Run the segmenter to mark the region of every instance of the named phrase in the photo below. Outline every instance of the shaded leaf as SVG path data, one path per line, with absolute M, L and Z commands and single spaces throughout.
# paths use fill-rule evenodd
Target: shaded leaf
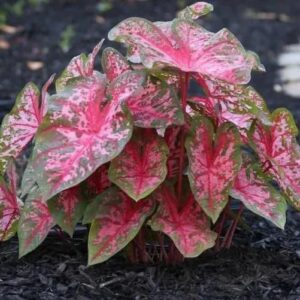
M 89 199 L 92 198 L 101 193 L 107 188 L 111 186 L 111 183 L 108 177 L 108 173 L 109 163 L 108 163 L 99 167 L 93 174 L 88 177 L 84 183 L 86 184 L 86 188 L 84 190 L 85 194 Z
M 286 195 L 290 203 L 300 211 L 300 148 L 296 141 L 296 137 L 299 132 L 292 116 L 288 110 L 281 108 L 275 110 L 271 115 L 272 125 L 268 127 L 258 122 L 255 123 L 251 131 L 250 139 L 259 156 L 262 163 L 271 165 L 268 172 L 272 174 L 275 178 Z
M 209 119 L 202 117 L 196 117 L 193 122 L 190 136 L 186 139 L 186 148 L 189 161 L 188 174 L 191 187 L 195 198 L 208 216 L 215 222 L 226 205 L 228 201 L 228 193 L 240 168 L 241 160 L 239 146 L 240 142 L 238 130 L 231 123 L 225 123 L 220 126 L 215 135 L 213 125 Z
M 50 229 L 54 226 L 54 222 L 46 203 L 42 201 L 42 196 L 39 190 L 35 190 L 26 199 L 24 208 L 21 215 L 18 228 L 19 248 L 19 257 L 21 257 L 32 251 L 40 245 L 49 233 Z
M 98 168 L 118 155 L 122 150 L 131 136 L 132 130 L 132 123 L 127 113 L 123 111 L 120 101 L 135 91 L 144 79 L 142 73 L 129 71 L 116 78 L 108 88 L 111 92 L 108 99 L 105 94 L 106 82 L 104 76 L 99 73 L 97 75 L 78 79 L 64 91 L 51 97 L 51 104 L 47 115 L 36 137 L 36 143 L 33 153 L 33 165 L 36 171 L 36 179 L 45 199 L 49 199 L 61 191 L 77 185 L 89 176 Z M 130 86 L 126 91 L 127 81 L 132 81 Z M 116 87 L 115 94 L 112 86 Z
M 66 232 L 72 237 L 75 229 L 76 224 L 80 221 L 84 213 L 84 211 L 88 202 L 83 199 L 79 186 L 74 187 L 69 189 L 62 192 L 51 199 L 47 202 L 49 210 L 57 225 L 58 225 Z
M 20 214 L 20 209 L 21 201 L 17 199 L 16 188 L 16 173 L 14 165 L 11 160 L 10 162 L 9 160 L 6 174 L 10 183 L 7 184 L 3 177 L 0 177 L 0 241 L 5 241 L 9 239 L 14 236 L 17 229 L 17 226 Z
M 164 186 L 154 193 L 152 197 L 160 202 L 158 209 L 148 222 L 152 229 L 156 231 L 161 231 L 168 235 L 173 241 L 175 245 L 184 257 L 194 257 L 198 256 L 207 249 L 213 247 L 217 236 L 210 228 L 210 223 L 206 215 L 202 212 L 200 207 L 194 199 L 193 195 L 190 193 L 183 208 L 180 210 L 177 204 L 177 200 L 174 194 L 169 189 Z
M 254 87 L 242 85 L 235 85 L 219 80 L 213 80 L 207 77 L 201 77 L 196 75 L 195 78 L 198 83 L 204 88 L 207 94 L 208 98 L 199 98 L 195 97 L 191 99 L 192 102 L 197 103 L 205 109 L 208 107 L 213 109 L 219 123 L 230 121 L 240 128 L 249 129 L 253 120 L 257 119 L 261 120 L 264 124 L 270 124 L 270 113 L 264 100 L 255 90 Z
M 182 125 L 184 122 L 184 117 L 178 97 L 172 87 L 165 86 L 159 82 L 153 83 L 149 79 L 146 86 L 137 94 L 129 98 L 126 103 L 128 108 L 132 115 L 135 126 L 147 128 L 164 128 L 170 125 Z
M 153 202 L 146 199 L 136 202 L 131 199 L 125 194 L 116 188 L 110 188 L 104 192 L 90 204 L 93 208 L 95 218 L 92 223 L 90 228 L 88 245 L 89 253 L 89 265 L 91 265 L 105 261 L 125 247 L 137 234 L 148 216 L 153 212 Z M 89 206 L 86 211 L 89 212 Z
M 109 170 L 109 179 L 119 187 L 133 199 L 137 201 L 146 197 L 158 187 L 164 180 L 167 174 L 167 168 L 166 164 L 168 153 L 168 149 L 166 144 L 162 138 L 154 134 L 151 130 L 137 132 L 126 146 L 119 156 L 112 160 Z
M 286 210 L 287 208 L 285 199 L 280 192 L 277 190 L 265 179 L 262 176 L 255 173 L 253 169 L 243 167 L 238 174 L 232 189 L 230 193 L 231 196 L 242 201 L 245 206 L 256 214 L 261 216 L 272 222 L 277 226 L 283 230 L 286 220 Z

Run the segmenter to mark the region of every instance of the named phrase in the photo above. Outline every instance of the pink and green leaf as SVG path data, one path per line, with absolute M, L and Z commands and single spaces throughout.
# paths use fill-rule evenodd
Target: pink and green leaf
M 225 123 L 220 126 L 215 135 L 213 124 L 209 119 L 202 117 L 195 117 L 193 122 L 190 136 L 186 139 L 186 148 L 189 161 L 188 175 L 192 191 L 197 201 L 208 216 L 215 222 L 226 205 L 228 201 L 228 194 L 231 187 L 240 168 L 241 162 L 240 147 L 240 138 L 237 130 L 232 123 Z
M 50 212 L 55 222 L 59 226 L 72 237 L 75 229 L 76 224 L 80 221 L 84 213 L 86 206 L 89 203 L 83 199 L 79 185 L 74 187 L 67 190 L 63 191 L 47 202 Z
M 166 86 L 159 82 L 153 83 L 149 78 L 146 86 L 137 94 L 129 98 L 126 103 L 128 108 L 132 115 L 135 126 L 147 128 L 164 128 L 171 125 L 182 125 L 184 121 L 184 117 L 178 97 L 172 87 Z
M 258 174 L 252 169 L 243 167 L 238 174 L 230 194 L 234 198 L 239 199 L 248 209 L 270 221 L 283 230 L 286 220 L 286 212 L 287 208 L 286 201 L 281 192 L 277 190 L 262 176 Z
M 165 179 L 167 174 L 167 166 L 168 148 L 162 137 L 154 134 L 151 130 L 146 132 L 144 131 L 137 132 L 126 146 L 119 156 L 112 160 L 109 171 L 109 179 L 126 193 L 133 199 L 137 201 L 144 198 L 154 191 Z
M 21 257 L 32 251 L 40 245 L 47 236 L 50 230 L 54 226 L 54 222 L 46 203 L 42 201 L 42 196 L 39 190 L 35 190 L 27 197 L 19 222 L 18 227 L 19 249 L 19 257 Z
M 197 97 L 191 98 L 191 101 L 195 103 L 199 102 L 199 105 L 205 109 L 208 107 L 214 111 L 219 123 L 230 121 L 240 128 L 244 129 L 249 129 L 253 120 L 257 119 L 266 124 L 270 124 L 270 113 L 263 98 L 251 86 L 237 85 L 230 84 L 226 82 L 218 80 L 213 80 L 207 77 L 202 77 L 198 75 L 194 75 L 196 80 L 205 90 L 208 97 L 206 98 Z
M 90 199 L 101 193 L 106 189 L 111 186 L 112 183 L 110 181 L 108 175 L 109 163 L 108 163 L 101 166 L 92 174 L 87 178 L 85 182 L 83 182 L 84 195 Z
M 155 214 L 151 218 L 148 223 L 154 231 L 161 231 L 170 237 L 179 251 L 185 257 L 195 257 L 200 255 L 204 251 L 214 246 L 217 235 L 210 228 L 210 223 L 206 215 L 202 212 L 200 207 L 195 200 L 192 194 L 188 196 L 182 209 L 178 208 L 177 200 L 174 194 L 165 186 L 155 192 L 152 197 L 159 201 L 159 206 Z
M 176 19 L 172 22 L 160 22 L 156 24 L 141 18 L 129 18 L 120 23 L 110 31 L 108 36 L 110 40 L 115 40 L 126 44 L 133 52 L 133 58 L 134 62 L 141 61 L 145 67 L 150 69 L 154 67 L 174 67 L 185 72 L 193 72 L 233 83 L 249 83 L 251 71 L 254 67 L 254 63 L 253 56 L 246 52 L 240 43 L 233 34 L 226 29 L 223 29 L 215 34 L 210 32 L 193 22 L 183 19 Z
M 113 80 L 123 73 L 129 70 L 131 70 L 131 68 L 125 57 L 119 52 L 113 48 L 105 48 L 102 54 L 101 61 L 103 70 L 107 77 L 109 81 Z
M 206 2 L 197 2 L 193 4 L 178 12 L 177 17 L 181 19 L 194 20 L 195 20 L 202 16 L 206 15 L 211 12 L 213 11 L 213 5 Z
M 96 199 L 96 203 L 92 202 L 91 204 L 95 210 L 95 219 L 93 220 L 90 228 L 88 245 L 89 257 L 89 265 L 91 265 L 105 261 L 125 247 L 137 234 L 147 218 L 153 212 L 153 202 L 148 199 L 146 199 L 136 202 L 131 199 L 125 194 L 116 188 L 110 188 L 103 193 Z
M 55 83 L 57 93 L 58 92 L 60 92 L 66 87 L 69 80 L 79 77 L 86 77 L 94 75 L 94 65 L 96 57 L 104 41 L 104 39 L 103 39 L 95 46 L 92 52 L 88 56 L 84 53 L 81 54 L 73 58 L 65 69 Z
M 3 120 L 0 132 L 0 172 L 3 174 L 6 168 L 8 160 L 11 158 L 16 158 L 30 141 L 33 139 L 41 120 L 39 105 L 39 100 L 40 94 L 38 88 L 32 83 L 28 83 L 18 95 L 14 106 L 12 110 Z
M 296 141 L 296 137 L 298 134 L 298 129 L 290 112 L 285 109 L 281 108 L 275 110 L 271 115 L 272 125 L 268 127 L 258 122 L 255 123 L 250 133 L 250 139 L 259 156 L 262 163 L 268 162 L 271 166 L 268 171 L 273 175 L 287 197 L 288 202 L 300 211 L 300 148 Z
M 33 153 L 33 166 L 36 171 L 36 179 L 45 200 L 50 198 L 62 191 L 78 184 L 84 180 L 102 165 L 108 162 L 119 154 L 131 137 L 132 129 L 132 122 L 128 113 L 123 111 L 121 101 L 135 91 L 134 87 L 139 88 L 144 78 L 141 73 L 132 71 L 123 74 L 113 81 L 112 85 L 117 88 L 115 93 L 112 86 L 108 87 L 110 91 L 109 99 L 105 96 L 106 82 L 105 77 L 99 73 L 93 76 L 77 79 L 62 92 L 51 97 L 48 113 L 37 135 L 35 147 Z M 125 85 L 131 80 L 130 88 L 126 89 Z
M 17 230 L 17 226 L 20 215 L 20 209 L 21 203 L 18 199 L 16 193 L 16 179 L 15 170 L 12 164 L 9 161 L 7 171 L 7 176 L 9 180 L 9 184 L 7 184 L 3 177 L 0 177 L 0 241 L 5 241 L 9 239 L 14 236 Z

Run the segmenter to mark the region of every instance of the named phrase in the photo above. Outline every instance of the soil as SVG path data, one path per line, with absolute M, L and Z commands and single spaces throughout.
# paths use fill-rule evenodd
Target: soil
M 251 231 L 238 229 L 231 249 L 217 253 L 209 251 L 198 259 L 188 260 L 178 266 L 148 265 L 129 265 L 120 254 L 108 262 L 86 269 L 87 254 L 85 237 L 79 233 L 73 239 L 63 238 L 53 233 L 35 252 L 17 261 L 17 239 L 0 244 L 0 299 L 6 300 L 37 299 L 192 299 L 300 299 L 300 214 L 290 210 L 285 231 L 278 230 L 262 219 L 249 213 L 244 214 Z M 0 32 L 0 41 L 4 40 L 8 43 L 9 49 L 0 49 L 0 117 L 12 107 L 17 92 L 29 81 L 33 81 L 40 86 L 53 73 L 59 73 L 73 56 L 81 52 L 90 51 L 97 42 L 106 36 L 110 28 L 126 17 L 135 16 L 145 17 L 151 20 L 171 20 L 178 9 L 178 3 L 185 1 L 134 0 L 112 1 L 114 7 L 104 14 L 94 9 L 99 0 L 50 0 L 35 10 L 27 6 L 21 16 L 9 15 L 8 24 L 19 28 L 15 34 Z M 277 58 L 286 46 L 299 43 L 300 31 L 300 2 L 293 0 L 278 1 L 266 0 L 220 0 L 211 2 L 215 5 L 215 13 L 201 22 L 210 30 L 216 31 L 225 26 L 235 33 L 245 47 L 258 53 L 268 72 L 254 75 L 252 84 L 266 99 L 270 107 L 286 106 L 293 112 L 298 123 L 300 122 L 300 109 L 299 98 L 283 94 L 278 88 L 274 89 L 280 82 L 277 75 L 279 69 Z M 59 45 L 60 37 L 67 25 L 72 25 L 75 31 L 70 50 L 65 54 Z M 43 62 L 43 67 L 34 71 L 27 66 L 30 61 Z M 11 0 L 1 0 L 0 6 L 8 4 Z M 106 40 L 105 46 L 118 46 Z

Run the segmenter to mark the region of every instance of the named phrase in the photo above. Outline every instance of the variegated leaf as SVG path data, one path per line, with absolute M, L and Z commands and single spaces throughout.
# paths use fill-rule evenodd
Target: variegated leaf
M 267 180 L 260 175 L 256 173 L 253 169 L 243 167 L 238 174 L 232 189 L 230 193 L 232 197 L 241 200 L 246 207 L 255 213 L 269 220 L 277 226 L 283 230 L 286 220 L 286 211 L 287 207 L 285 199 L 280 191 L 276 190 Z
M 11 159 L 8 163 L 6 175 L 8 178 L 9 183 L 7 184 L 3 177 L 0 177 L 0 241 L 5 241 L 9 239 L 14 236 L 17 230 L 17 226 L 20 214 L 21 205 L 21 201 L 17 198 L 16 189 L 16 172 L 15 167 Z
M 105 48 L 102 54 L 101 61 L 103 70 L 107 77 L 109 81 L 113 80 L 123 73 L 129 70 L 131 70 L 131 68 L 126 59 L 123 55 L 113 48 Z
M 0 133 L 0 172 L 4 173 L 8 161 L 10 157 L 16 158 L 31 140 L 35 134 L 40 123 L 42 117 L 40 113 L 39 102 L 39 96 L 40 96 L 38 88 L 32 83 L 28 83 L 17 97 L 16 102 L 12 110 L 3 120 Z
M 214 108 L 219 123 L 230 121 L 240 128 L 244 129 L 249 129 L 253 120 L 258 119 L 265 124 L 270 124 L 270 113 L 264 100 L 251 86 L 237 85 L 230 84 L 226 82 L 218 80 L 213 80 L 207 77 L 203 77 L 196 75 L 195 76 L 196 81 L 205 89 L 208 97 L 197 99 L 197 97 L 192 98 L 191 101 L 197 103 L 197 100 L 200 100 L 200 106 L 206 107 L 208 106 Z
M 146 199 L 136 202 L 131 199 L 125 194 L 116 188 L 110 188 L 104 192 L 90 204 L 93 208 L 95 218 L 92 223 L 90 228 L 88 245 L 89 257 L 89 265 L 91 265 L 102 262 L 108 259 L 116 253 L 123 249 L 137 234 L 147 218 L 153 212 L 153 202 L 148 199 Z M 89 212 L 89 206 L 86 211 Z
M 104 39 L 102 39 L 94 48 L 92 52 L 88 56 L 84 53 L 83 53 L 73 58 L 57 80 L 56 80 L 55 84 L 56 88 L 56 91 L 59 92 L 63 91 L 67 84 L 70 79 L 73 79 L 77 77 L 86 77 L 91 76 L 95 74 L 94 67 L 95 60 L 97 55 L 101 48 L 104 41 Z
M 217 236 L 215 232 L 211 231 L 210 227 L 210 223 L 206 215 L 202 212 L 200 207 L 194 199 L 193 195 L 191 193 L 186 200 L 184 207 L 180 210 L 178 207 L 177 200 L 174 194 L 167 187 L 162 187 L 151 196 L 160 202 L 158 209 L 148 222 L 152 229 L 156 231 L 162 231 L 172 239 L 175 245 L 184 257 L 194 257 L 198 256 L 207 249 L 213 247 Z
M 290 203 L 300 211 L 300 148 L 296 141 L 296 137 L 298 134 L 298 130 L 293 118 L 288 110 L 281 108 L 275 110 L 271 115 L 272 125 L 268 127 L 258 122 L 253 127 L 250 135 L 250 139 L 260 158 L 262 163 L 271 165 L 269 171 L 276 179 L 286 195 Z
M 72 237 L 73 235 L 76 224 L 80 221 L 84 213 L 84 211 L 88 202 L 83 199 L 79 185 L 64 191 L 57 195 L 53 198 L 48 201 L 48 207 L 53 218 L 55 222 L 59 226 Z
M 126 103 L 130 112 L 131 112 L 135 126 L 147 128 L 164 128 L 171 125 L 182 125 L 184 122 L 184 117 L 178 97 L 172 87 L 164 86 L 161 82 L 152 83 L 150 79 L 149 79 L 146 86 L 137 94 L 129 98 Z
M 108 36 L 110 40 L 115 40 L 124 43 L 129 47 L 130 51 L 129 59 L 135 62 L 141 61 L 148 68 L 165 66 L 174 67 L 185 72 L 193 72 L 234 83 L 248 83 L 250 79 L 250 74 L 254 64 L 253 55 L 246 52 L 235 36 L 226 29 L 223 29 L 215 34 L 210 32 L 193 22 L 183 19 L 176 19 L 172 22 L 165 22 L 153 23 L 141 18 L 129 18 L 120 23 L 110 31 Z
M 51 228 L 54 226 L 54 222 L 46 203 L 42 201 L 42 196 L 39 190 L 34 190 L 26 199 L 24 208 L 21 215 L 19 222 L 18 230 L 19 246 L 19 257 L 21 257 L 32 251 L 40 245 L 47 236 Z
M 51 97 L 51 104 L 47 115 L 37 135 L 35 147 L 33 153 L 33 165 L 36 171 L 36 179 L 45 199 L 49 199 L 61 191 L 67 189 L 80 183 L 90 175 L 99 167 L 117 156 L 122 150 L 130 138 L 132 131 L 132 123 L 127 113 L 123 112 L 120 102 L 133 93 L 141 84 L 144 78 L 141 72 L 127 71 L 112 82 L 108 88 L 110 96 L 105 96 L 106 81 L 104 76 L 99 73 L 93 76 L 77 79 L 62 92 Z M 131 82 L 128 87 L 127 82 Z
M 202 117 L 195 117 L 193 122 L 190 136 L 186 139 L 186 146 L 189 162 L 188 175 L 191 187 L 195 198 L 208 216 L 215 222 L 226 205 L 228 201 L 228 194 L 231 187 L 240 168 L 241 162 L 241 158 L 239 146 L 240 142 L 239 133 L 232 123 L 225 123 L 220 126 L 215 135 L 213 125 L 209 119 Z
M 169 149 L 169 153 L 167 163 L 168 172 L 167 177 L 169 179 L 177 178 L 179 170 L 180 152 L 180 141 L 179 136 L 181 131 L 181 127 L 179 126 L 173 126 L 167 128 L 165 133 L 165 137 L 164 137 Z
M 137 131 L 129 143 L 125 147 L 121 154 L 111 162 L 109 172 L 109 179 L 119 187 L 133 199 L 137 201 L 146 197 L 152 192 L 165 180 L 167 173 L 167 164 L 168 148 L 163 139 L 151 131 L 146 131 Z
M 177 16 L 178 18 L 190 20 L 195 20 L 202 16 L 203 16 L 213 11 L 213 5 L 210 4 L 206 2 L 197 2 L 187 7 L 178 13 Z
M 112 183 L 110 181 L 108 177 L 108 175 L 109 163 L 108 163 L 101 166 L 91 175 L 87 178 L 85 182 L 83 182 L 84 186 L 84 195 L 90 199 L 101 193 L 106 189 L 111 186 Z

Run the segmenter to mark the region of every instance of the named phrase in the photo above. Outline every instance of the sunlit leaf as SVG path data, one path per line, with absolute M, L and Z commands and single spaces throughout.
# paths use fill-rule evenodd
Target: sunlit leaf
M 216 33 L 209 32 L 196 23 L 183 19 L 176 19 L 172 22 L 165 22 L 153 23 L 141 18 L 130 18 L 121 22 L 110 31 L 108 36 L 110 40 L 120 41 L 128 46 L 130 51 L 128 58 L 133 62 L 137 62 L 141 61 L 147 68 L 159 67 L 164 66 L 175 67 L 184 72 L 193 72 L 234 83 L 248 83 L 250 79 L 250 74 L 254 64 L 253 56 L 246 52 L 240 43 L 233 34 L 226 29 L 223 29 Z

